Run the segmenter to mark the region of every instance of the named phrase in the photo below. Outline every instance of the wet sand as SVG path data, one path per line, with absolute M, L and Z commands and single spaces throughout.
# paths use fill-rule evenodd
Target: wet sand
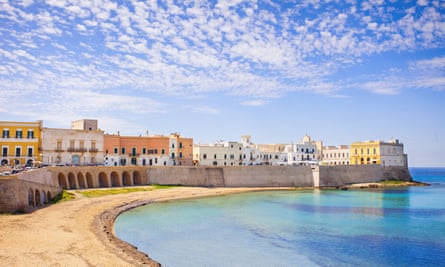
M 88 198 L 77 195 L 76 199 L 52 205 L 29 214 L 19 215 L 0 215 L 0 266 L 141 266 L 158 266 L 160 265 L 129 244 L 118 239 L 114 236 L 113 229 L 114 220 L 118 214 L 130 208 L 153 202 L 168 201 L 181 199 L 214 196 L 252 191 L 281 190 L 290 188 L 215 188 L 177 187 L 167 189 L 106 196 L 94 198 Z

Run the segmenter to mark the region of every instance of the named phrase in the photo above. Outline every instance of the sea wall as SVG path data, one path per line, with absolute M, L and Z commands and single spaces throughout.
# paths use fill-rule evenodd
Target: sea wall
M 410 181 L 412 180 L 407 167 L 400 167 L 396 166 L 390 167 L 385 167 L 377 165 L 342 165 L 340 166 L 319 166 L 319 187 L 325 187 L 340 186 L 349 184 L 358 183 L 376 182 L 387 179 Z
M 269 187 L 277 186 L 292 187 L 296 186 L 309 187 L 313 187 L 313 180 L 310 166 L 239 166 L 209 167 L 199 166 L 197 167 L 173 167 L 167 168 L 163 167 L 147 168 L 147 175 L 149 184 L 175 185 L 198 186 L 225 187 Z

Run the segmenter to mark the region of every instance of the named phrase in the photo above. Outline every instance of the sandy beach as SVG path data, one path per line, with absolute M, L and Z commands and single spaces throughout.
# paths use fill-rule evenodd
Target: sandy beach
M 94 198 L 88 198 L 77 195 L 76 199 L 52 205 L 29 214 L 17 215 L 0 215 L 0 266 L 141 266 L 160 266 L 156 262 L 130 245 L 114 237 L 113 230 L 113 220 L 121 212 L 131 207 L 153 202 L 221 195 L 253 191 L 276 190 L 281 188 L 212 188 L 176 187 L 167 189 L 161 189 L 145 192 L 138 192 L 126 194 L 112 195 Z

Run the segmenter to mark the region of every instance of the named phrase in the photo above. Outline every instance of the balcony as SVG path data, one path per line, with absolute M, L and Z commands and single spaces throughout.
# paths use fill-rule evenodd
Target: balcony
M 97 153 L 98 151 L 98 149 L 96 148 L 90 148 L 89 151 L 91 153 Z
M 64 152 L 64 150 L 60 148 L 56 148 L 54 151 L 59 153 Z

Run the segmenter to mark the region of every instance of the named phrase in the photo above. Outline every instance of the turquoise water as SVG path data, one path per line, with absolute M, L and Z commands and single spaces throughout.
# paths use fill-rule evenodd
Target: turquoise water
M 281 191 L 252 193 L 165 203 L 152 204 L 131 210 L 118 217 L 115 226 L 115 231 L 118 237 L 134 245 L 154 259 L 166 266 L 383 266 L 445 266 L 445 169 L 437 169 L 416 168 L 410 170 L 414 180 L 430 182 L 432 186 L 370 191 Z

